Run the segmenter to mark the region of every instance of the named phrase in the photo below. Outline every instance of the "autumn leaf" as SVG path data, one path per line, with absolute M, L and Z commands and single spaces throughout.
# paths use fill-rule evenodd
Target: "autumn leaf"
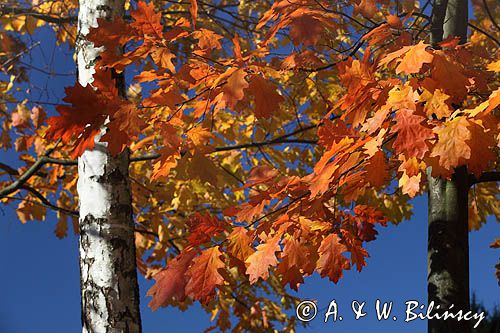
M 335 30 L 335 24 L 329 15 L 324 13 L 306 9 L 307 8 L 303 7 L 298 9 L 288 16 L 286 21 L 282 22 L 290 26 L 290 35 L 294 44 L 296 46 L 302 43 L 305 46 L 309 46 L 316 45 L 327 30 L 328 29 Z
M 191 246 L 197 246 L 209 241 L 212 237 L 216 235 L 220 232 L 224 230 L 224 223 L 214 216 L 211 216 L 207 214 L 203 215 L 199 213 L 195 213 L 188 221 L 188 225 L 190 230 L 190 233 L 187 239 Z
M 410 198 L 416 197 L 415 196 L 420 190 L 420 186 L 422 175 L 423 174 L 419 173 L 415 175 L 409 176 L 405 171 L 398 181 L 398 184 L 401 189 L 403 194 L 407 194 Z
M 430 156 L 433 157 L 439 157 L 439 162 L 445 169 L 451 169 L 458 166 L 466 160 L 470 158 L 471 154 L 471 147 L 465 142 L 471 139 L 471 133 L 468 128 L 470 124 L 468 120 L 464 117 L 458 117 L 450 121 L 446 122 L 441 126 L 434 129 L 434 132 L 438 135 L 438 140 L 434 147 Z
M 38 220 L 39 221 L 45 220 L 46 208 L 41 205 L 37 205 L 36 202 L 30 201 L 21 201 L 17 207 L 16 213 L 20 222 L 24 224 L 30 221 Z
M 183 301 L 186 297 L 186 293 L 185 289 L 188 282 L 187 270 L 191 264 L 196 253 L 196 251 L 191 250 L 183 252 L 173 259 L 170 260 L 165 268 L 152 277 L 157 281 L 148 291 L 146 295 L 153 297 L 148 306 L 154 311 L 160 307 L 168 305 L 171 300 Z
M 350 128 L 348 128 L 345 122 L 339 119 L 332 121 L 327 119 L 323 121 L 323 126 L 318 128 L 318 136 L 319 138 L 318 143 L 326 148 L 331 148 L 334 143 L 338 143 L 346 137 L 353 137 L 357 134 Z
M 168 124 L 162 124 L 160 128 L 160 134 L 163 140 L 163 147 L 160 151 L 160 158 L 154 163 L 153 168 L 152 179 L 154 180 L 169 175 L 171 169 L 177 165 L 177 162 L 180 158 L 180 151 L 181 141 L 179 136 L 175 127 L 167 123 Z
M 355 224 L 357 228 L 357 234 L 358 238 L 362 241 L 370 241 L 375 240 L 378 233 L 375 229 L 375 225 L 378 224 L 384 226 L 386 226 L 387 219 L 381 211 L 365 205 L 357 205 L 354 209 L 354 215 L 353 219 Z
M 396 74 L 403 73 L 407 75 L 417 73 L 422 69 L 423 64 L 427 63 L 431 63 L 433 59 L 433 55 L 425 50 L 429 46 L 421 41 L 418 44 L 410 48 L 408 52 L 407 51 L 399 64 L 396 68 Z
M 269 277 L 269 268 L 278 265 L 278 260 L 276 256 L 276 252 L 282 251 L 279 244 L 280 239 L 277 234 L 277 236 L 268 239 L 263 243 L 257 246 L 257 250 L 246 259 L 245 261 L 247 269 L 246 268 L 246 273 L 249 277 L 250 284 L 253 284 L 258 281 L 259 277 L 265 280 Z
M 371 157 L 366 165 L 365 170 L 367 171 L 366 178 L 371 185 L 375 187 L 379 187 L 383 185 L 389 177 L 387 163 L 386 165 L 385 156 L 383 151 L 379 150 Z
M 30 114 L 30 110 L 24 105 L 22 104 L 18 104 L 15 112 L 13 112 L 11 116 L 12 126 L 14 126 L 18 128 L 25 128 L 29 127 Z
M 121 152 L 134 141 L 139 138 L 142 131 L 146 126 L 146 124 L 140 116 L 139 111 L 132 103 L 122 103 L 113 115 L 113 119 L 107 126 L 107 132 L 101 139 L 102 142 L 107 142 L 109 151 L 115 156 Z
M 192 36 L 198 40 L 198 46 L 200 50 L 204 50 L 210 52 L 213 50 L 221 49 L 222 47 L 220 41 L 223 37 L 220 35 L 215 33 L 211 30 L 208 30 L 203 28 L 193 32 Z M 197 52 L 199 51 L 194 51 Z
M 186 275 L 189 279 L 186 285 L 186 294 L 202 303 L 207 303 L 215 292 L 215 287 L 222 285 L 224 280 L 219 270 L 225 267 L 224 263 L 221 259 L 222 254 L 217 246 L 202 250 L 201 254 L 193 259 L 193 263 L 187 271 Z
M 350 254 L 352 264 L 356 266 L 358 272 L 361 272 L 363 267 L 366 266 L 365 258 L 369 257 L 368 253 L 362 246 L 362 241 L 355 239 L 347 230 L 341 229 L 342 235 L 345 240 L 346 247 Z
M 63 100 L 72 105 L 58 105 L 57 110 L 60 115 L 49 118 L 47 122 L 49 127 L 46 133 L 46 138 L 50 140 L 56 140 L 60 138 L 64 144 L 68 144 L 75 140 L 74 150 L 70 153 L 72 158 L 79 156 L 87 149 L 92 149 L 94 146 L 94 136 L 99 133 L 107 114 L 102 112 L 107 112 L 111 111 L 105 100 L 96 93 L 91 86 L 82 87 L 79 83 L 73 87 L 66 88 L 66 96 Z
M 124 21 L 122 17 L 118 17 L 112 21 L 102 18 L 98 19 L 98 27 L 89 29 L 90 31 L 87 37 L 89 41 L 93 42 L 95 46 L 104 46 L 107 52 L 113 53 L 116 56 L 122 53 L 120 47 L 135 37 L 135 33 L 131 26 Z
M 162 46 L 151 46 L 150 51 L 151 57 L 156 64 L 161 68 L 165 68 L 170 70 L 171 72 L 175 73 L 176 71 L 175 66 L 172 60 L 176 57 L 175 56 L 169 49 L 168 46 L 164 45 Z
M 187 136 L 191 141 L 195 147 L 201 147 L 207 145 L 212 138 L 214 138 L 214 135 L 207 129 L 201 126 L 196 126 L 198 127 L 194 127 L 188 131 L 186 132 Z
M 358 4 L 354 6 L 354 13 L 360 13 L 365 17 L 370 19 L 371 18 L 377 13 L 378 9 L 377 9 L 375 0 L 361 0 Z
M 252 254 L 255 252 L 251 245 L 253 240 L 248 234 L 247 230 L 242 227 L 237 227 L 227 236 L 228 242 L 227 250 L 229 254 L 243 262 Z
M 468 87 L 471 83 L 469 79 L 464 75 L 462 66 L 455 61 L 451 60 L 441 51 L 434 55 L 432 66 L 433 68 L 431 76 L 436 83 L 445 93 L 451 97 L 451 100 L 462 100 L 464 96 L 466 96 Z M 453 77 L 453 81 L 449 79 Z
M 489 97 L 488 103 L 490 103 L 484 112 L 487 113 L 489 113 L 500 105 L 500 88 L 499 88 L 493 92 Z
M 244 97 L 244 89 L 248 88 L 249 85 L 245 78 L 246 72 L 242 69 L 236 69 L 229 77 L 226 83 L 222 89 L 223 95 L 223 99 L 226 103 L 227 107 L 232 108 L 234 107 L 236 103 Z
M 46 113 L 42 107 L 38 106 L 34 106 L 31 110 L 30 117 L 32 123 L 35 128 L 39 128 L 45 123 L 46 119 Z
M 161 14 L 155 12 L 154 4 L 152 2 L 148 3 L 140 0 L 137 4 L 137 10 L 131 11 L 131 15 L 134 20 L 130 25 L 134 28 L 146 35 L 150 35 L 161 40 L 163 37 L 163 28 L 161 24 Z
M 397 133 L 397 136 L 393 143 L 393 147 L 398 154 L 405 154 L 409 157 L 414 156 L 421 159 L 429 149 L 427 142 L 427 140 L 432 139 L 434 136 L 433 131 L 429 128 L 422 125 L 422 121 L 426 121 L 424 117 L 417 115 L 412 111 L 408 109 L 402 109 L 397 112 L 395 117 L 396 123 L 391 129 L 391 133 Z
M 249 92 L 254 96 L 255 100 L 255 108 L 254 113 L 257 118 L 267 118 L 280 111 L 280 105 L 285 99 L 278 93 L 275 85 L 268 80 L 265 79 L 259 75 L 252 75 L 250 78 L 250 82 L 248 88 Z
M 487 218 L 491 215 L 495 217 L 497 220 L 500 219 L 500 204 L 498 197 L 500 194 L 500 188 L 495 182 L 477 183 L 469 192 L 469 202 L 468 219 L 469 230 L 479 230 L 483 224 L 487 222 Z
M 495 145 L 495 139 L 491 134 L 491 130 L 485 129 L 480 120 L 475 121 L 470 121 L 470 125 L 468 129 L 470 132 L 470 139 L 465 142 L 470 148 L 470 156 L 467 162 L 468 170 L 479 178 L 482 172 L 488 169 L 489 164 L 495 160 L 496 156 L 494 149 Z
M 347 249 L 345 245 L 341 244 L 338 235 L 334 234 L 330 234 L 322 240 L 319 250 L 319 258 L 317 264 L 317 269 L 322 278 L 328 276 L 331 281 L 337 283 L 343 275 L 343 270 L 350 270 L 350 264 L 349 259 L 342 255 Z
M 429 99 L 426 102 L 425 107 L 425 111 L 428 116 L 435 115 L 439 119 L 448 117 L 452 114 L 452 110 L 446 101 L 451 97 L 443 93 L 440 89 L 436 89 Z
M 381 64 L 387 64 L 395 60 L 396 60 L 398 64 L 396 68 L 396 73 L 398 74 L 403 73 L 407 75 L 418 73 L 421 69 L 424 64 L 428 63 L 432 63 L 434 56 L 430 53 L 425 50 L 429 45 L 424 43 L 422 40 L 417 45 L 404 47 L 399 50 L 389 54 L 383 59 L 382 58 Z

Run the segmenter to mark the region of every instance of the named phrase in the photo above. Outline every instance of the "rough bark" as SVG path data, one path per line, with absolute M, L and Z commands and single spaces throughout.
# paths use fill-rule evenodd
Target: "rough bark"
M 469 292 L 469 258 L 468 235 L 468 179 L 466 170 L 462 167 L 456 170 L 451 180 L 436 178 L 429 175 L 429 193 L 428 202 L 429 206 L 428 247 L 428 303 L 434 302 L 434 309 L 439 305 L 441 311 L 448 310 L 453 305 L 451 312 L 455 312 L 462 308 L 466 312 L 470 309 Z M 461 333 L 470 332 L 469 323 L 465 321 L 430 319 L 428 323 L 428 333 Z
M 453 304 L 452 313 L 461 309 L 465 312 L 470 309 L 469 288 L 469 256 L 468 233 L 468 204 L 469 176 L 465 167 L 460 167 L 455 170 L 451 180 L 435 178 L 428 174 L 429 197 L 428 234 L 428 303 L 434 302 L 434 307 L 440 306 L 438 312 L 448 310 Z M 467 0 L 436 0 L 433 8 L 431 34 L 431 42 L 434 46 L 450 36 L 460 37 L 460 42 L 464 44 L 467 40 L 468 9 Z M 428 333 L 470 333 L 470 327 L 467 321 L 432 319 L 428 321 Z
M 82 331 L 95 333 L 114 332 L 141 332 L 136 264 L 131 198 L 128 174 L 129 157 L 127 151 L 114 158 L 107 152 L 106 143 L 99 142 L 100 136 L 97 136 L 94 150 L 86 150 L 78 160 L 79 179 L 77 188 L 80 201 L 79 223 L 80 233 L 80 256 L 82 323 Z M 93 82 L 94 62 L 100 51 L 85 39 L 90 27 L 97 27 L 97 18 L 103 17 L 110 19 L 123 14 L 123 0 L 80 0 L 78 20 L 79 37 L 76 46 L 79 83 L 85 86 Z

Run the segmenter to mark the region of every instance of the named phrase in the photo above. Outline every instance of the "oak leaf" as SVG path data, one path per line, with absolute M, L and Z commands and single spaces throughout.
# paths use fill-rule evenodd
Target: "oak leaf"
M 227 251 L 229 254 L 243 262 L 252 254 L 255 252 L 251 245 L 253 240 L 248 234 L 247 230 L 242 227 L 235 227 L 232 232 L 227 236 L 228 240 Z
M 265 242 L 257 246 L 257 251 L 250 255 L 245 261 L 247 269 L 246 273 L 249 277 L 250 284 L 253 284 L 258 281 L 259 277 L 265 280 L 269 277 L 269 268 L 278 264 L 278 260 L 275 253 L 281 250 L 279 243 L 280 239 L 279 235 L 273 237 L 268 238 Z
M 68 144 L 75 140 L 74 150 L 70 154 L 73 159 L 79 156 L 87 149 L 92 149 L 94 146 L 94 136 L 99 133 L 107 114 L 103 113 L 111 111 L 103 98 L 97 94 L 91 86 L 87 85 L 85 88 L 78 84 L 73 87 L 66 88 L 66 96 L 64 100 L 72 105 L 58 105 L 56 108 L 60 115 L 49 118 L 47 122 L 49 127 L 46 133 L 46 138 L 52 140 L 61 139 L 64 144 Z
M 181 252 L 178 256 L 170 260 L 165 268 L 152 277 L 157 281 L 147 292 L 146 296 L 151 296 L 153 297 L 148 306 L 154 311 L 160 307 L 168 305 L 172 300 L 183 301 L 186 297 L 186 293 L 185 289 L 188 282 L 188 277 L 186 273 L 194 258 L 196 251 L 192 250 Z
M 244 98 L 244 89 L 248 88 L 249 85 L 245 78 L 246 72 L 242 69 L 234 70 L 228 78 L 226 83 L 222 89 L 223 95 L 223 99 L 226 103 L 227 107 L 232 108 L 236 105 L 237 102 Z
M 156 13 L 153 2 L 147 3 L 143 1 L 139 1 L 137 4 L 137 9 L 132 11 L 130 15 L 131 15 L 134 20 L 130 25 L 134 28 L 146 35 L 150 35 L 163 40 L 163 28 L 161 22 L 161 13 Z
M 186 274 L 189 279 L 186 285 L 186 294 L 194 299 L 198 300 L 202 303 L 207 303 L 215 292 L 215 288 L 223 284 L 224 280 L 219 270 L 225 267 L 224 262 L 220 259 L 222 255 L 218 246 L 217 246 L 202 250 L 201 254 L 193 259 L 193 263 L 188 269 Z
M 275 84 L 264 78 L 259 75 L 252 75 L 250 78 L 250 82 L 248 88 L 249 92 L 254 96 L 255 100 L 255 108 L 254 113 L 257 118 L 268 118 L 275 113 L 279 112 L 280 108 L 280 104 L 284 101 L 284 98 L 277 92 L 277 88 Z
M 319 250 L 319 258 L 317 264 L 317 269 L 322 278 L 328 276 L 331 281 L 337 283 L 343 275 L 343 270 L 350 270 L 350 264 L 349 259 L 342 254 L 348 250 L 345 245 L 340 243 L 340 239 L 338 235 L 334 234 L 330 234 L 322 240 Z

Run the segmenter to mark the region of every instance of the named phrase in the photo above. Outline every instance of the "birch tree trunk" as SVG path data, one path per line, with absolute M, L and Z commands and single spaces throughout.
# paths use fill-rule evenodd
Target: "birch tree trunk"
M 429 193 L 428 200 L 429 209 L 428 220 L 428 303 L 434 302 L 434 310 L 438 305 L 441 309 L 437 313 L 447 310 L 453 305 L 451 312 L 455 313 L 461 309 L 465 312 L 470 309 L 469 282 L 468 208 L 468 174 L 465 167 L 460 167 L 455 170 L 451 180 L 435 178 L 428 174 Z M 460 37 L 460 42 L 464 44 L 467 40 L 468 8 L 467 0 L 435 0 L 432 15 L 431 41 L 434 46 L 449 36 L 455 36 Z M 428 323 L 428 333 L 470 333 L 469 322 L 450 319 L 430 319 Z
M 141 332 L 134 235 L 134 227 L 132 215 L 131 197 L 128 174 L 129 159 L 128 150 L 116 157 L 112 157 L 107 151 L 106 144 L 99 142 L 100 136 L 97 136 L 94 150 L 86 150 L 78 160 L 79 177 L 77 187 L 80 203 L 80 216 L 79 220 L 80 240 L 81 305 L 82 309 L 82 331 L 91 333 L 126 332 Z M 124 0 L 80 0 L 78 20 L 78 37 L 76 51 L 78 70 L 78 79 L 81 85 L 85 86 L 93 82 L 94 62 L 100 51 L 85 39 L 90 27 L 97 27 L 97 18 L 106 18 L 110 20 L 123 14 Z M 124 90 L 122 80 L 117 80 L 118 88 Z

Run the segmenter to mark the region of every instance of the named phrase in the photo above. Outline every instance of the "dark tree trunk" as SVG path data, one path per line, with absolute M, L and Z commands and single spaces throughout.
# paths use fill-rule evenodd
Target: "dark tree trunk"
M 428 202 L 429 206 L 428 253 L 428 303 L 434 302 L 434 310 L 439 305 L 441 310 L 448 310 L 453 305 L 451 312 L 455 312 L 461 309 L 468 311 L 470 307 L 469 294 L 469 263 L 468 230 L 468 186 L 466 169 L 462 167 L 456 170 L 450 181 L 439 178 L 428 176 L 429 190 Z M 469 323 L 465 321 L 431 319 L 428 323 L 429 333 L 463 333 L 470 332 Z
M 429 305 L 433 302 L 434 308 L 439 307 L 435 313 L 451 309 L 452 314 L 459 310 L 469 311 L 470 307 L 469 286 L 469 256 L 468 233 L 468 203 L 469 177 L 465 167 L 460 167 L 455 170 L 451 180 L 432 177 L 429 171 L 428 180 L 428 203 L 429 207 L 428 224 L 428 299 Z M 466 0 L 435 0 L 432 14 L 431 43 L 435 46 L 444 39 L 451 36 L 459 37 L 461 43 L 465 43 L 467 39 L 468 11 L 468 4 Z M 428 323 L 428 333 L 470 333 L 469 321 L 459 321 L 452 319 L 430 319 Z

